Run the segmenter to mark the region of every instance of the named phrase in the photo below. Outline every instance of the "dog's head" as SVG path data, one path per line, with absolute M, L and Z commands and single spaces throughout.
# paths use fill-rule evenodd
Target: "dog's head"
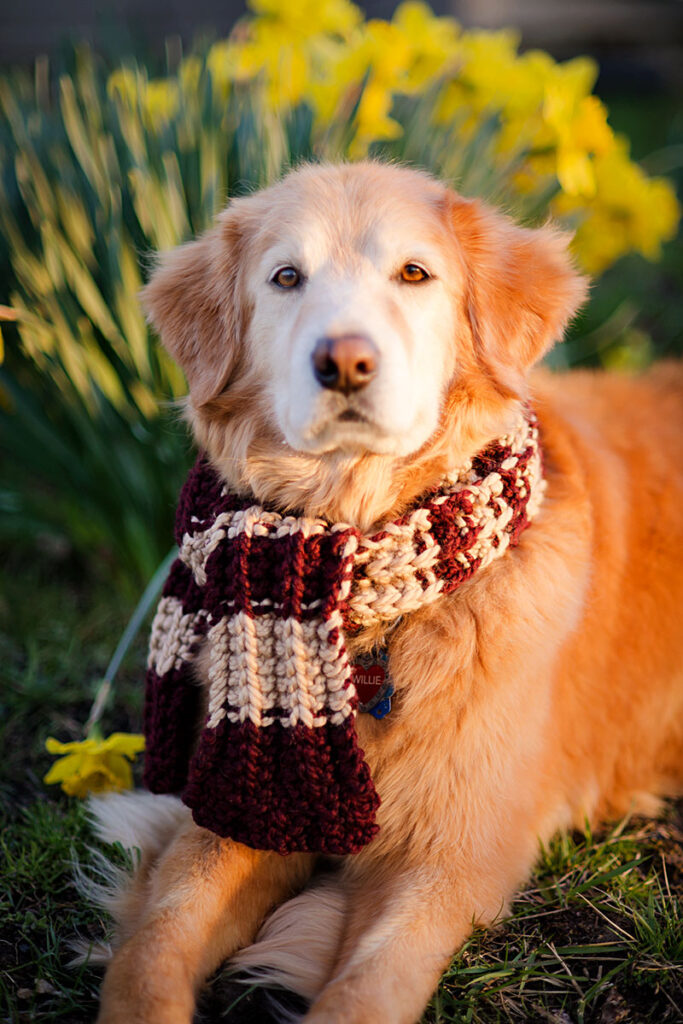
M 427 175 L 406 168 L 370 163 L 356 165 L 304 167 L 262 192 L 232 202 L 207 234 L 163 256 L 143 294 L 145 305 L 166 346 L 185 371 L 190 387 L 190 415 L 198 437 L 233 486 L 254 491 L 257 498 L 319 514 L 344 515 L 365 525 L 416 490 L 416 467 L 437 475 L 491 436 L 524 396 L 525 374 L 560 334 L 585 295 L 585 282 L 571 267 L 564 236 L 552 229 L 524 230 L 478 202 L 462 199 Z

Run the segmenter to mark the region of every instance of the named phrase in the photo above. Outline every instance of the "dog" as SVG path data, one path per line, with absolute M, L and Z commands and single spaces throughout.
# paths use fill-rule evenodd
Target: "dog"
M 142 296 L 149 318 L 189 381 L 187 414 L 196 441 L 227 486 L 269 507 L 370 531 L 404 514 L 442 479 L 504 433 L 521 408 L 532 407 L 538 419 L 546 488 L 538 513 L 513 546 L 454 591 L 405 616 L 389 630 L 373 627 L 348 639 L 349 657 L 376 644 L 386 647 L 395 693 L 389 716 L 356 715 L 356 731 L 379 796 L 378 835 L 359 852 L 334 858 L 254 849 L 199 827 L 177 797 L 142 794 L 104 798 L 97 811 L 101 836 L 141 849 L 138 870 L 110 901 L 118 927 L 101 994 L 100 1024 L 189 1024 L 202 983 L 226 960 L 306 997 L 308 1024 L 407 1024 L 418 1019 L 449 960 L 474 927 L 496 922 L 532 869 L 539 845 L 559 830 L 633 813 L 657 814 L 662 798 L 681 793 L 683 778 L 683 635 L 678 614 L 683 596 L 683 372 L 665 363 L 639 377 L 584 371 L 556 375 L 535 367 L 586 298 L 587 283 L 571 264 L 566 236 L 551 226 L 525 229 L 478 201 L 462 198 L 427 174 L 403 167 L 367 162 L 343 166 L 305 165 L 267 189 L 231 202 L 207 233 L 161 257 Z M 207 654 L 197 655 L 197 679 L 206 681 Z

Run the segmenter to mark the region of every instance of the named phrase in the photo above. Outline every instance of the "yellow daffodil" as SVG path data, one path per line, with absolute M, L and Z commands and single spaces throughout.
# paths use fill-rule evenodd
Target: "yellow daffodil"
M 181 61 L 178 71 L 178 75 L 182 89 L 186 93 L 190 95 L 196 92 L 199 86 L 202 69 L 202 60 L 196 56 L 190 56 Z
M 459 54 L 458 43 L 461 29 L 455 19 L 435 16 L 428 5 L 417 0 L 408 0 L 396 8 L 392 21 L 393 25 L 409 45 L 409 59 L 407 63 L 405 85 L 411 90 L 425 87 L 448 70 L 453 71 Z
M 279 110 L 301 101 L 308 78 L 309 60 L 302 41 L 288 31 L 278 31 L 269 23 L 256 23 L 246 39 L 217 43 L 210 50 L 207 62 L 214 81 L 225 96 L 232 82 L 249 82 L 260 77 L 265 84 L 267 100 L 274 108 Z
M 414 94 L 455 66 L 459 28 L 453 19 L 435 17 L 427 5 L 417 2 L 406 2 L 398 7 L 391 22 L 373 18 L 354 32 L 346 45 L 337 51 L 336 60 L 328 60 L 326 71 L 328 89 L 322 90 L 316 110 L 319 119 L 335 114 L 331 103 L 335 83 L 338 95 L 358 96 L 362 85 L 363 90 L 356 114 L 356 133 L 350 148 L 350 155 L 356 158 L 365 155 L 371 142 L 401 136 L 403 127 L 390 116 L 396 94 Z
M 575 142 L 578 146 L 595 155 L 602 155 L 610 152 L 614 145 L 614 136 L 607 122 L 607 110 L 600 100 L 592 94 L 583 98 L 578 105 L 572 123 L 572 132 Z
M 313 113 L 312 146 L 320 155 L 340 149 L 353 160 L 365 156 L 373 143 L 394 141 L 403 133 L 404 98 L 421 101 L 435 133 L 450 132 L 453 153 L 444 152 L 446 168 L 452 155 L 454 177 L 458 172 L 458 154 L 476 145 L 484 189 L 521 199 L 527 209 L 547 209 L 576 232 L 573 247 L 584 268 L 597 274 L 625 253 L 634 250 L 656 259 L 662 242 L 674 234 L 680 211 L 668 181 L 648 178 L 613 135 L 604 105 L 592 94 L 598 66 L 586 57 L 560 63 L 541 49 L 519 54 L 519 34 L 513 30 L 463 30 L 454 19 L 436 16 L 424 0 L 403 0 L 390 20 L 365 19 L 360 8 L 347 0 L 307 0 L 284 6 L 277 0 L 249 0 L 250 14 L 238 22 L 230 37 L 213 45 L 205 57 L 191 56 L 182 61 L 175 77 L 149 82 L 143 69 L 121 68 L 110 77 L 107 90 L 117 106 L 121 129 L 132 152 L 145 159 L 145 134 L 173 123 L 189 149 L 206 82 L 220 105 L 236 86 L 253 92 L 254 108 L 277 125 L 277 119 L 304 103 Z M 430 113 L 426 97 L 434 98 Z
M 588 58 L 578 58 L 563 64 L 553 64 L 546 76 L 543 105 L 544 126 L 549 130 L 549 140 L 556 153 L 556 174 L 562 188 L 568 195 L 591 197 L 597 190 L 592 155 L 609 150 L 612 138 L 604 116 L 604 110 L 597 99 L 589 95 L 597 75 L 597 66 Z
M 278 111 L 299 103 L 303 98 L 308 84 L 315 78 L 314 67 L 334 39 L 340 45 L 363 19 L 360 10 L 347 0 L 301 0 L 296 4 L 284 6 L 275 0 L 252 0 L 251 8 L 258 16 L 240 25 L 229 41 L 215 44 L 210 50 L 207 62 L 214 80 L 225 95 L 231 81 L 245 82 L 260 78 L 264 83 L 268 102 Z
M 659 258 L 662 242 L 675 236 L 680 217 L 680 209 L 671 183 L 661 178 L 650 179 L 641 168 L 630 159 L 626 141 L 618 137 L 610 151 L 595 158 L 596 192 L 590 203 L 567 195 L 559 195 L 553 203 L 553 211 L 560 216 L 579 216 L 581 220 L 573 240 L 573 248 L 582 265 L 592 274 L 600 273 L 627 252 L 635 250 L 651 260 Z
M 345 0 L 300 0 L 296 3 L 282 5 L 281 0 L 250 0 L 249 5 L 261 23 L 268 21 L 274 22 L 280 28 L 295 32 L 304 37 L 324 33 L 331 33 L 346 37 L 362 20 L 362 12 L 356 5 Z
M 108 79 L 107 90 L 110 97 L 117 100 L 130 112 L 140 110 L 145 127 L 149 130 L 156 130 L 175 116 L 179 103 L 179 85 L 177 80 L 171 78 L 148 81 L 145 74 L 125 68 L 114 72 Z
M 519 41 L 519 33 L 509 29 L 494 31 L 475 30 L 464 34 L 461 41 L 463 57 L 462 76 L 476 97 L 476 103 L 483 108 L 490 105 L 498 107 L 502 105 L 510 87 L 509 73 L 516 67 Z
M 227 96 L 232 82 L 236 76 L 236 48 L 232 40 L 221 40 L 211 47 L 206 58 L 206 66 L 210 74 L 214 89 L 223 99 Z
M 81 741 L 63 743 L 53 738 L 46 739 L 46 748 L 49 753 L 63 755 L 52 766 L 44 778 L 44 783 L 59 784 L 68 795 L 84 797 L 91 793 L 128 789 L 132 787 L 132 772 L 130 763 L 144 748 L 145 743 L 142 735 L 122 733 L 116 733 L 105 739 L 91 737 Z
M 109 78 L 107 84 L 107 92 L 110 98 L 116 98 L 131 110 L 135 108 L 140 90 L 140 86 L 141 76 L 131 69 L 125 68 L 121 68 L 112 73 Z
M 141 96 L 141 100 L 145 122 L 149 129 L 157 129 L 164 123 L 170 121 L 174 116 L 179 106 L 179 91 L 177 82 L 171 79 L 160 79 L 148 82 Z

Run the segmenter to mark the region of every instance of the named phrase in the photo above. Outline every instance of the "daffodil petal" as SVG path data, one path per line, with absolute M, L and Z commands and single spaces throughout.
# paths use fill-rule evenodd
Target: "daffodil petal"
M 91 750 L 97 745 L 97 741 L 90 739 L 79 741 L 62 742 L 57 740 L 52 737 L 46 738 L 45 746 L 48 752 L 53 754 L 62 753 L 68 753 L 72 751 L 84 749 Z
M 579 195 L 590 197 L 594 195 L 596 190 L 595 176 L 591 162 L 587 154 L 571 149 L 560 149 L 557 159 L 557 175 L 561 185 L 565 192 L 570 195 Z
M 103 742 L 101 748 L 103 752 L 115 751 L 128 758 L 133 758 L 145 748 L 145 740 L 144 735 L 119 732 L 111 735 Z
M 54 784 L 59 783 L 78 772 L 82 761 L 82 755 L 78 753 L 71 753 L 57 760 L 51 767 L 42 780 L 47 784 Z

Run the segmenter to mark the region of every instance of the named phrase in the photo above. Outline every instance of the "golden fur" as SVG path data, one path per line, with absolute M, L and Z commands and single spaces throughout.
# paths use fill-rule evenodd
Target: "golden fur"
M 257 943 L 241 954 L 245 965 L 270 964 L 313 1002 L 305 1020 L 311 1024 L 408 1024 L 419 1017 L 444 967 L 475 923 L 493 923 L 531 870 L 538 846 L 560 828 L 637 811 L 656 812 L 660 796 L 679 793 L 683 779 L 683 637 L 679 616 L 683 591 L 683 374 L 677 365 L 662 365 L 641 378 L 580 372 L 559 376 L 529 369 L 558 337 L 585 294 L 585 284 L 572 268 L 562 236 L 552 230 L 526 231 L 477 203 L 461 199 L 426 176 L 404 169 L 366 164 L 339 168 L 305 168 L 272 189 L 231 205 L 211 232 L 163 259 L 144 295 L 152 320 L 189 377 L 193 431 L 231 486 L 253 492 L 258 500 L 352 522 L 364 529 L 401 510 L 453 465 L 498 434 L 519 402 L 529 397 L 540 421 L 548 489 L 543 508 L 519 545 L 453 594 L 406 618 L 390 637 L 391 669 L 397 692 L 393 712 L 382 722 L 361 714 L 356 727 L 381 800 L 379 836 L 362 853 L 339 861 L 331 878 L 303 889 L 315 869 L 315 857 L 256 852 L 200 829 L 181 814 L 173 833 L 151 849 L 119 907 L 120 939 L 103 984 L 100 1024 L 189 1024 L 199 986 L 220 963 L 251 943 L 271 909 L 281 905 Z M 376 450 L 362 450 L 347 434 L 339 445 L 299 451 L 286 442 L 271 409 L 280 371 L 277 354 L 267 348 L 268 315 L 250 283 L 267 247 L 309 211 L 344 225 L 332 257 L 340 265 L 393 217 L 421 224 L 446 272 L 432 295 L 451 310 L 440 341 L 428 342 L 433 385 L 439 392 L 439 426 L 411 452 L 386 428 Z M 433 301 L 399 291 L 387 293 L 386 316 L 410 354 L 412 303 Z M 360 636 L 352 650 L 369 646 L 377 637 Z

